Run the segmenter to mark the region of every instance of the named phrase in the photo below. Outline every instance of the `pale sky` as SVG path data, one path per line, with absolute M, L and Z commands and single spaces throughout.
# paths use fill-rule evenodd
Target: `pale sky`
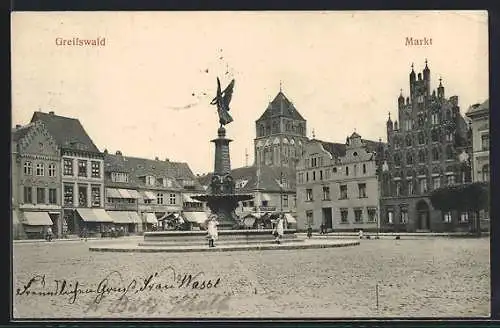
M 78 118 L 99 149 L 114 152 L 119 149 L 124 155 L 187 162 L 195 173 L 212 172 L 215 146 L 209 141 L 216 137 L 218 125 L 217 109 L 209 104 L 216 91 L 216 76 L 221 76 L 224 86 L 233 76 L 236 81 L 231 107 L 234 122 L 226 126 L 228 137 L 233 139 L 230 150 L 233 168 L 245 166 L 245 148 L 250 166 L 253 162 L 253 140 L 255 136 L 255 122 L 278 92 L 281 79 L 284 92 L 307 121 L 308 137 L 314 131 L 317 139 L 341 143 L 354 129 L 366 139 L 386 139 L 385 124 L 389 111 L 394 119 L 397 115 L 397 98 L 401 88 L 405 97 L 409 94 L 410 65 L 414 61 L 416 73 L 421 72 L 426 58 L 431 72 L 431 88 L 435 90 L 442 76 L 446 96 L 458 95 L 462 114 L 473 104 L 488 99 L 488 19 L 486 11 L 424 12 L 343 12 L 76 12 L 12 13 L 12 125 L 28 123 L 34 111 L 54 112 L 58 115 Z M 105 38 L 105 47 L 56 46 L 56 38 L 77 39 Z M 431 46 L 405 46 L 406 37 L 433 39 Z

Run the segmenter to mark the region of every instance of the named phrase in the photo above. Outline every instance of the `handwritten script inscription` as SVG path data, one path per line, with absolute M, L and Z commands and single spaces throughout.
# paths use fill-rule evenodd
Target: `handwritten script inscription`
M 81 295 L 92 295 L 92 303 L 99 304 L 105 296 L 114 296 L 119 300 L 124 300 L 126 296 L 145 294 L 149 292 L 164 292 L 175 289 L 179 289 L 188 290 L 196 292 L 209 289 L 217 289 L 220 285 L 221 281 L 220 277 L 211 279 L 207 279 L 203 271 L 195 274 L 178 274 L 173 267 L 169 266 L 164 269 L 157 272 L 146 274 L 146 276 L 141 278 L 133 278 L 129 281 L 125 281 L 121 273 L 115 270 L 110 272 L 102 279 L 95 283 L 89 283 L 76 280 L 60 279 L 56 279 L 52 281 L 47 281 L 45 275 L 35 275 L 30 278 L 27 283 L 16 289 L 16 296 L 61 297 L 66 298 L 69 304 L 75 304 Z

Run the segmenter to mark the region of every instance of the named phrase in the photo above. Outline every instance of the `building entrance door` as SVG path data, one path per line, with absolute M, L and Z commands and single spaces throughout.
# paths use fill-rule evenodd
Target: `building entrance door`
M 430 230 L 430 222 L 429 207 L 425 201 L 421 200 L 417 205 L 417 229 L 420 230 Z
M 333 227 L 332 212 L 332 208 L 328 207 L 329 208 L 322 208 L 322 221 L 323 219 L 322 223 L 326 226 L 326 229 L 332 229 Z

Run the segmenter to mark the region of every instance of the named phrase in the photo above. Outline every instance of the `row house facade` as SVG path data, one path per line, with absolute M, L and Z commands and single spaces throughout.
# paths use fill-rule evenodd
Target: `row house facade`
M 105 149 L 105 161 L 106 209 L 115 222 L 121 222 L 127 232 L 139 232 L 152 230 L 154 226 L 158 227 L 166 217 L 173 214 L 182 215 L 187 220 L 197 222 L 206 220 L 202 203 L 192 199 L 191 195 L 200 193 L 202 189 L 186 163 L 172 162 L 168 160 L 149 159 L 125 156 L 119 150 L 114 154 L 109 154 Z
M 297 229 L 305 230 L 310 227 L 314 230 L 319 230 L 321 225 L 325 226 L 328 231 L 356 231 L 360 230 L 371 231 L 377 230 L 379 213 L 379 190 L 377 174 L 377 150 L 383 144 L 368 140 L 363 140 L 360 135 L 355 132 L 347 138 L 345 144 L 326 142 L 314 139 L 309 141 L 306 145 L 303 157 L 299 162 L 297 168 Z
M 53 111 L 46 113 L 39 111 L 32 116 L 31 123 L 42 122 L 56 142 L 60 150 L 61 160 L 58 173 L 61 178 L 61 192 L 59 196 L 61 201 L 64 234 L 81 234 L 84 229 L 91 235 L 100 233 L 106 225 L 112 224 L 112 220 L 104 209 L 104 182 L 103 165 L 104 157 L 87 133 L 78 119 L 56 115 Z
M 46 228 L 50 226 L 56 234 L 61 234 L 62 230 L 61 183 L 61 177 L 60 170 L 61 160 L 58 146 L 42 122 L 36 122 L 23 126 L 17 125 L 11 134 L 11 181 L 13 238 L 17 239 L 22 238 L 39 238 L 43 236 Z
M 490 137 L 489 114 L 490 112 L 489 99 L 480 104 L 476 104 L 470 107 L 466 113 L 466 116 L 471 120 L 472 140 L 472 178 L 474 182 L 490 182 Z M 481 225 L 489 225 L 490 210 L 480 211 Z
M 431 74 L 426 61 L 424 70 L 417 75 L 412 67 L 409 77 L 410 95 L 405 98 L 402 91 L 398 99 L 398 120 L 392 122 L 390 115 L 387 124 L 387 146 L 380 169 L 381 189 L 381 223 L 384 231 L 448 231 L 466 229 L 468 222 L 468 213 L 443 213 L 433 208 L 429 196 L 431 191 L 446 185 L 465 183 L 470 181 L 470 133 L 467 122 L 461 114 L 457 96 L 445 98 L 445 89 L 440 78 L 438 89 L 431 92 Z

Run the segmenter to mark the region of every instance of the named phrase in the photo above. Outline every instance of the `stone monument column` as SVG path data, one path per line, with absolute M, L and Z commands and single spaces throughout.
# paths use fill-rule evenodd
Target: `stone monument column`
M 214 175 L 224 176 L 230 174 L 231 170 L 230 157 L 229 148 L 229 144 L 232 140 L 225 137 L 226 135 L 226 130 L 222 125 L 218 130 L 218 138 L 211 140 L 215 145 L 215 156 L 214 171 Z

